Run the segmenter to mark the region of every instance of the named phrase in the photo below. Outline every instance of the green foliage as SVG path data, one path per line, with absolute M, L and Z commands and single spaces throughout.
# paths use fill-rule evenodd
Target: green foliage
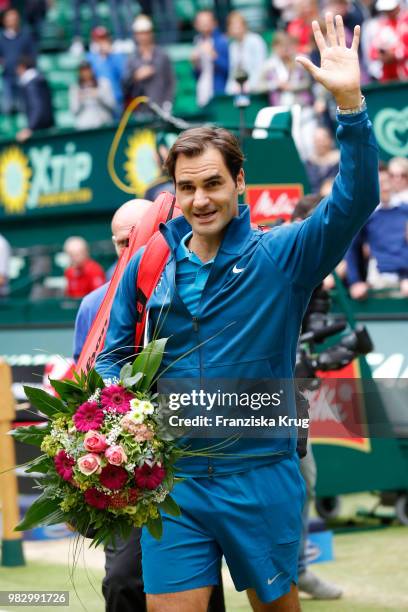
M 181 515 L 181 511 L 178 505 L 170 495 L 167 495 L 167 496 L 163 502 L 159 504 L 160 509 L 165 513 L 171 516 L 176 517 Z
M 86 379 L 86 385 L 87 391 L 91 394 L 95 393 L 97 388 L 104 389 L 105 385 L 102 378 L 95 369 L 91 369 Z M 83 384 L 79 383 L 82 388 L 84 388 Z
M 150 534 L 157 540 L 158 540 L 162 537 L 163 529 L 162 519 L 160 513 L 157 518 L 152 518 L 150 517 L 147 521 L 146 525 Z
M 132 371 L 132 375 L 136 375 L 139 371 L 144 374 L 138 385 L 137 390 L 142 391 L 148 391 L 156 373 L 158 370 L 161 363 L 168 338 L 164 338 L 151 341 L 133 362 Z
M 137 385 L 143 377 L 145 375 L 141 372 L 137 372 L 136 374 L 132 375 L 132 364 L 125 364 L 120 372 L 120 377 L 122 384 L 126 387 L 130 389 Z
M 59 398 L 55 397 L 36 387 L 24 386 L 24 390 L 29 401 L 40 411 L 50 417 L 54 417 L 57 413 L 67 413 L 67 409 L 64 403 Z
M 33 425 L 31 426 L 25 426 L 19 427 L 14 430 L 10 432 L 14 439 L 24 443 L 39 447 L 41 447 L 42 442 L 44 437 L 50 433 L 50 425 L 45 426 L 41 425 L 37 426 Z
M 50 459 L 47 455 L 43 454 L 26 464 L 25 471 L 27 473 L 37 472 L 45 474 L 49 473 L 50 467 L 50 463 L 51 463 Z
M 64 513 L 59 508 L 60 498 L 50 498 L 48 491 L 45 491 L 30 507 L 27 511 L 23 520 L 19 523 L 15 529 L 17 531 L 23 531 L 39 525 L 49 525 L 58 523 L 64 520 Z
M 68 404 L 68 406 L 76 408 L 87 400 L 87 393 L 81 385 L 73 381 L 65 379 L 61 381 L 53 379 L 49 379 L 51 384 L 56 391 L 59 395 L 62 400 Z M 69 409 L 69 413 L 73 412 Z

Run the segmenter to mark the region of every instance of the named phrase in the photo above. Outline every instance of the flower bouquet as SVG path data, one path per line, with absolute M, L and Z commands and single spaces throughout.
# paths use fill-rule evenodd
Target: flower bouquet
M 25 387 L 27 398 L 49 419 L 45 426 L 18 427 L 11 433 L 17 440 L 40 447 L 43 454 L 24 466 L 27 473 L 41 473 L 37 483 L 42 494 L 31 506 L 16 529 L 21 531 L 40 525 L 49 525 L 62 522 L 70 523 L 82 534 L 92 532 L 94 545 L 113 542 L 116 534 L 126 538 L 133 527 L 146 525 L 153 537 L 160 538 L 162 532 L 161 511 L 176 516 L 181 512 L 169 493 L 177 480 L 174 465 L 178 458 L 190 454 L 188 450 L 177 447 L 173 440 L 163 434 L 156 395 L 151 392 L 166 344 L 166 338 L 151 342 L 138 356 L 132 364 L 127 364 L 121 369 L 120 380 L 103 380 L 94 369 L 87 373 L 74 373 L 74 380 L 50 381 L 59 397 L 55 397 L 37 388 Z

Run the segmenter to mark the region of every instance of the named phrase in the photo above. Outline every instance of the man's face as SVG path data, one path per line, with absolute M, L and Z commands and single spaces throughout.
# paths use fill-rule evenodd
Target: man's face
M 134 36 L 135 38 L 136 44 L 139 46 L 144 46 L 153 44 L 153 40 L 154 36 L 152 31 L 145 31 L 143 32 L 135 32 Z
M 73 242 L 66 248 L 66 252 L 69 257 L 70 261 L 70 265 L 74 267 L 80 267 L 87 260 L 89 256 L 87 248 L 84 244 L 78 242 Z
M 207 37 L 211 36 L 216 26 L 215 19 L 211 12 L 207 11 L 199 12 L 194 23 L 196 31 L 203 36 Z
M 134 224 L 125 225 L 121 224 L 112 225 L 113 236 L 112 237 L 116 253 L 119 258 L 123 251 L 129 244 L 129 238 L 130 232 Z
M 244 170 L 240 171 L 235 182 L 225 164 L 222 154 L 215 147 L 208 147 L 200 156 L 188 157 L 182 154 L 178 156 L 175 168 L 176 198 L 184 216 L 191 226 L 194 234 L 205 238 L 217 238 L 221 241 L 224 230 L 233 217 L 238 215 L 238 195 L 245 191 Z
M 397 193 L 404 190 L 408 188 L 408 174 L 407 169 L 397 162 L 392 163 L 391 161 L 389 168 L 389 173 L 392 183 L 392 187 L 393 191 Z
M 5 29 L 18 30 L 20 25 L 20 20 L 18 12 L 14 10 L 8 10 L 4 16 L 3 21 L 4 27 Z

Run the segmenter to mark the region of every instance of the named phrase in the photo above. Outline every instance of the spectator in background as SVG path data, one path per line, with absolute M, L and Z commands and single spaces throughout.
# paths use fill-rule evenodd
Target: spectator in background
M 98 26 L 92 32 L 92 49 L 87 55 L 87 60 L 90 64 L 97 80 L 104 78 L 110 82 L 111 87 L 116 103 L 115 113 L 116 118 L 120 115 L 123 108 L 123 100 L 122 81 L 124 73 L 126 60 L 125 55 L 121 53 L 114 53 L 112 49 L 112 42 L 111 37 L 107 29 L 102 26 Z
M 42 25 L 46 16 L 48 5 L 47 0 L 25 0 L 24 5 L 24 16 L 27 22 L 30 26 L 33 37 L 36 43 L 38 44 L 41 34 Z
M 260 88 L 269 92 L 269 101 L 272 106 L 300 104 L 309 108 L 313 102 L 311 77 L 302 68 L 295 60 L 297 42 L 295 38 L 285 32 L 277 32 L 274 37 L 272 45 L 272 54 L 266 61 L 262 67 Z
M 0 300 L 8 295 L 9 291 L 8 281 L 9 279 L 9 272 L 10 260 L 11 252 L 10 245 L 6 239 L 0 233 Z
M 311 188 L 312 193 L 319 193 L 325 180 L 328 178 L 335 177 L 338 172 L 340 155 L 338 149 L 334 146 L 334 142 L 330 131 L 324 127 L 317 127 L 314 132 L 313 139 L 314 152 L 306 161 L 305 165 Z
M 171 110 L 174 97 L 175 81 L 173 69 L 169 58 L 165 51 L 155 44 L 152 21 L 147 15 L 139 15 L 134 21 L 132 26 L 136 44 L 136 51 L 129 57 L 123 82 L 125 99 L 132 99 L 138 96 L 147 96 L 150 100 L 166 110 Z
M 247 23 L 242 14 L 237 11 L 234 11 L 229 14 L 227 21 L 228 27 L 228 35 L 232 40 L 229 47 L 229 75 L 226 87 L 226 93 L 233 95 L 241 93 L 241 88 L 235 79 L 237 74 L 243 71 L 247 74 L 248 78 L 243 87 L 244 91 L 248 93 L 256 91 L 259 87 L 260 77 L 262 68 L 267 56 L 267 46 L 263 39 L 259 34 L 248 31 Z
M 21 143 L 31 137 L 33 132 L 39 130 L 49 128 L 54 126 L 54 118 L 50 88 L 44 76 L 39 72 L 35 66 L 35 61 L 30 57 L 22 57 L 18 61 L 17 71 L 24 111 L 27 119 L 27 127 L 19 131 L 16 135 L 16 139 Z
M 296 53 L 299 53 L 307 55 L 310 53 L 312 46 L 313 33 L 312 28 L 312 20 L 319 18 L 317 0 L 297 0 L 295 4 L 296 16 L 295 18 L 291 20 L 287 27 L 287 31 L 296 41 Z
M 81 22 L 81 5 L 86 4 L 89 8 L 91 12 L 91 28 L 94 29 L 98 25 L 97 4 L 97 0 L 73 0 L 74 10 L 73 37 L 74 35 L 73 41 L 69 50 L 70 53 L 77 56 L 81 56 L 84 52 L 84 45 L 82 37 Z
M 408 158 L 396 157 L 390 160 L 388 168 L 391 181 L 391 188 L 392 192 L 391 201 L 392 206 L 398 205 L 403 203 L 408 205 Z
M 379 63 L 380 72 L 379 77 L 380 81 L 385 82 L 393 80 L 399 80 L 403 81 L 408 79 L 408 11 L 401 8 L 399 0 L 377 0 L 375 7 L 382 14 L 374 20 L 374 24 L 370 28 L 371 45 L 368 51 L 370 60 Z
M 259 89 L 269 91 L 269 99 L 271 106 L 285 106 L 289 108 L 296 104 L 301 106 L 300 136 L 297 143 L 300 155 L 304 158 L 310 154 L 313 134 L 316 126 L 316 122 L 313 111 L 312 81 L 310 76 L 295 59 L 296 55 L 296 39 L 285 32 L 277 32 L 274 37 L 272 45 L 272 56 L 263 64 Z
M 88 244 L 82 237 L 74 236 L 67 239 L 64 244 L 64 252 L 69 256 L 70 264 L 64 274 L 67 281 L 67 285 L 65 293 L 67 297 L 76 298 L 81 298 L 105 283 L 105 274 L 103 268 L 95 261 L 90 258 Z
M 228 77 L 229 69 L 229 58 L 228 41 L 225 35 L 221 33 L 217 26 L 217 22 L 213 13 L 209 10 L 202 10 L 197 13 L 194 23 L 194 26 L 198 34 L 195 39 L 195 44 L 191 59 L 194 67 L 194 71 L 197 82 L 196 95 L 198 106 L 203 107 L 215 96 L 224 94 Z
M 380 172 L 380 192 L 381 202 L 360 232 L 354 239 L 346 255 L 347 271 L 347 277 L 350 287 L 350 294 L 353 299 L 366 299 L 370 287 L 376 289 L 391 288 L 399 285 L 402 295 L 408 297 L 408 202 L 394 207 L 391 202 L 392 185 L 388 170 L 384 167 Z M 364 273 L 366 266 L 363 262 L 369 258 L 367 278 Z
M 70 109 L 75 118 L 75 127 L 78 129 L 90 129 L 100 127 L 112 121 L 116 105 L 112 89 L 109 80 L 103 77 L 97 80 L 93 71 L 90 63 L 85 61 L 81 63 L 79 67 L 78 84 L 71 86 L 69 94 L 70 104 Z
M 0 34 L 0 64 L 3 69 L 2 77 L 3 85 L 1 108 L 4 114 L 9 114 L 21 110 L 21 103 L 20 92 L 18 84 L 17 65 L 21 56 L 27 56 L 34 59 L 36 55 L 34 41 L 31 34 L 28 30 L 21 28 L 20 17 L 18 12 L 14 9 L 8 9 L 3 16 L 3 30 Z

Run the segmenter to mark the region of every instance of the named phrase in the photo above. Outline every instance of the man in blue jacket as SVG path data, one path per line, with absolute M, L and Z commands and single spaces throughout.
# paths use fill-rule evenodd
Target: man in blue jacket
M 194 68 L 194 74 L 197 81 L 196 97 L 198 106 L 204 106 L 215 96 L 224 94 L 229 72 L 229 56 L 228 39 L 218 28 L 214 14 L 209 10 L 202 10 L 197 13 L 194 23 L 195 28 L 198 34 L 195 40 L 195 46 L 191 58 Z
M 177 199 L 184 215 L 160 228 L 171 250 L 159 284 L 148 302 L 150 332 L 160 325 L 160 336 L 169 338 L 161 367 L 165 378 L 200 379 L 292 379 L 301 320 L 314 287 L 332 270 L 344 254 L 354 236 L 378 202 L 378 165 L 377 148 L 360 90 L 358 56 L 359 26 L 355 30 L 351 48 L 346 47 L 342 19 L 326 14 L 326 41 L 317 22 L 312 22 L 316 41 L 322 57 L 319 69 L 305 57 L 297 60 L 334 95 L 338 106 L 338 139 L 341 151 L 340 171 L 331 193 L 305 222 L 279 227 L 267 233 L 251 229 L 248 206 L 238 206 L 238 198 L 245 190 L 242 153 L 234 136 L 222 128 L 195 128 L 182 133 L 169 152 L 166 169 L 175 182 Z M 246 590 L 254 611 L 298 611 L 297 567 L 304 489 L 296 453 L 296 436 L 290 431 L 279 437 L 238 440 L 229 456 L 210 458 L 205 456 L 179 461 L 179 472 L 185 479 L 175 487 L 174 496 L 182 511 L 180 518 L 164 516 L 163 538 L 157 542 L 147 533 L 142 534 L 143 572 L 149 612 L 205 612 L 213 585 L 217 584 L 221 557 L 225 557 L 237 591 Z M 105 377 L 118 376 L 122 364 L 131 357 L 136 317 L 136 283 L 140 252 L 129 263 L 115 297 L 104 351 L 97 360 L 97 370 Z M 295 413 L 293 394 L 286 401 L 288 412 Z M 199 448 L 206 440 L 191 440 L 191 447 Z

